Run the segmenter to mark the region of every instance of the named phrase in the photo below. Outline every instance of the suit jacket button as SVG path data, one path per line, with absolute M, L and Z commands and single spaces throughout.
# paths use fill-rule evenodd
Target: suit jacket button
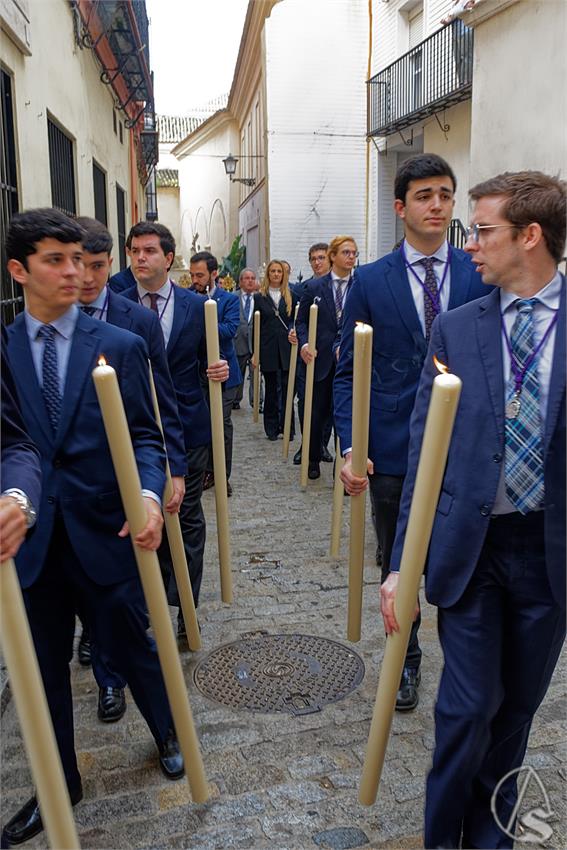
M 495 453 L 493 456 L 493 461 L 496 463 L 500 463 L 502 459 L 502 455 L 499 453 Z
M 56 458 L 53 462 L 53 466 L 58 469 L 62 467 L 62 462 L 60 458 Z
M 489 516 L 490 514 L 490 507 L 487 505 L 483 505 L 480 510 L 481 515 L 484 516 Z
M 47 498 L 47 502 L 50 504 L 54 504 L 55 502 L 56 501 L 54 496 L 50 496 Z

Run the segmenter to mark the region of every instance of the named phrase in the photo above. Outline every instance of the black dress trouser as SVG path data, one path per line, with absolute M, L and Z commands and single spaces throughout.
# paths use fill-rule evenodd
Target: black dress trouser
M 382 555 L 382 566 L 381 583 L 385 581 L 390 571 L 391 556 L 395 535 L 404 477 L 387 475 L 377 473 L 369 476 L 369 487 L 375 515 L 375 524 L 377 539 Z M 421 622 L 421 612 L 412 625 L 404 666 L 415 670 L 420 667 L 422 653 L 419 645 L 418 636 L 419 627 Z

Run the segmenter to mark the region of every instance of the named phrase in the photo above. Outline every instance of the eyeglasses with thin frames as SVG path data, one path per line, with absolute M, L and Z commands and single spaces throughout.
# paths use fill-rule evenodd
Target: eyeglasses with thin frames
M 339 253 L 344 256 L 347 257 L 351 256 L 355 258 L 359 257 L 359 252 L 354 250 L 342 249 Z
M 508 224 L 499 224 L 487 225 L 475 224 L 466 228 L 465 231 L 467 240 L 471 239 L 476 243 L 478 243 L 480 239 L 480 231 L 485 229 L 506 228 L 514 228 L 518 225 Z

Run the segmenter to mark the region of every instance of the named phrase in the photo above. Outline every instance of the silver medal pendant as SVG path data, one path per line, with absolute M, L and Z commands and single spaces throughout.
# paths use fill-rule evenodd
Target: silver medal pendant
M 519 395 L 516 395 L 506 403 L 505 414 L 507 419 L 516 419 L 520 411 L 521 403 Z

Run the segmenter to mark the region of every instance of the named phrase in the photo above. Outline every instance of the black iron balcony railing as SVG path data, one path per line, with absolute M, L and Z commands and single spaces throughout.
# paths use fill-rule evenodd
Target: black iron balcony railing
M 467 240 L 466 229 L 461 220 L 459 219 L 452 219 L 447 233 L 447 238 L 449 243 L 454 246 L 461 249 L 463 248 Z
M 471 98 L 473 62 L 473 30 L 466 27 L 459 18 L 455 20 L 424 40 L 367 82 L 368 106 L 368 136 L 387 136 L 411 125 L 452 105 Z

